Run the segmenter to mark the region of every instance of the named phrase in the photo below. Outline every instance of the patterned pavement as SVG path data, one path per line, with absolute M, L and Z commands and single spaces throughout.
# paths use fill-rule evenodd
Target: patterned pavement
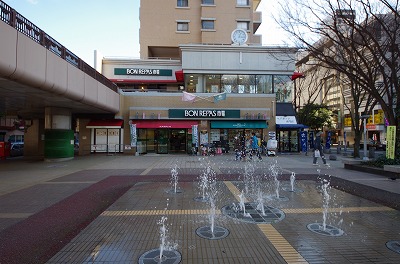
M 263 162 L 237 162 L 230 154 L 212 157 L 203 157 L 180 155 L 108 156 L 95 155 L 84 157 L 77 157 L 71 161 L 53 163 L 15 159 L 0 162 L 0 263 L 138 263 L 139 258 L 149 250 L 160 248 L 160 222 L 164 217 L 167 234 L 167 241 L 181 256 L 181 263 L 400 263 L 400 253 L 386 247 L 387 242 L 400 240 L 400 213 L 396 205 L 400 204 L 400 181 L 394 181 L 380 175 L 344 170 L 340 155 L 327 166 L 312 166 L 312 157 L 303 155 L 283 155 L 273 158 L 264 157 Z M 243 222 L 221 213 L 221 208 L 227 205 L 240 205 L 240 195 L 243 191 L 245 202 L 260 202 L 265 206 L 281 209 L 285 216 L 281 221 L 272 224 Z M 210 202 L 200 202 L 193 199 L 203 194 L 199 182 L 204 174 L 215 180 L 215 215 Z M 212 225 L 210 214 L 214 216 L 214 224 L 230 231 L 227 237 L 213 240 L 202 238 L 195 233 L 198 228 Z M 344 235 L 332 237 L 311 232 L 307 227 L 311 223 L 324 223 L 342 230 Z M 179 193 L 171 192 L 171 169 L 177 166 Z M 295 175 L 294 189 L 302 191 L 291 191 L 290 175 Z M 323 178 L 329 183 L 328 189 L 324 184 Z

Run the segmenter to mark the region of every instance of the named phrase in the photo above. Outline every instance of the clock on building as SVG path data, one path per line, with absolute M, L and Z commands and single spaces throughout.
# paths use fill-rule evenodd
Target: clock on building
M 234 44 L 238 44 L 240 45 L 245 44 L 248 38 L 247 32 L 245 30 L 241 29 L 236 29 L 232 31 L 231 35 L 231 39 Z

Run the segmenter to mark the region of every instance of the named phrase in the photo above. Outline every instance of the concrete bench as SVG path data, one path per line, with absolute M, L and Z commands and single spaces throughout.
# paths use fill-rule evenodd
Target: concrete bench
M 364 160 L 349 158 L 343 158 L 342 161 L 343 164 L 348 165 L 358 165 L 362 164 L 362 161 Z
M 387 171 L 396 173 L 400 173 L 400 165 L 384 165 L 384 171 Z

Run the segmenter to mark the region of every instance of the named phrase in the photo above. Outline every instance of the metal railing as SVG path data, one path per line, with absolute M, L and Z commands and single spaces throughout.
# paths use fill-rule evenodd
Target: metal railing
M 19 13 L 14 9 L 9 6 L 1 0 L 0 1 L 0 19 L 4 22 L 17 30 L 47 49 L 66 61 L 72 65 L 78 68 L 96 80 L 117 93 L 117 85 L 98 72 L 93 68 L 73 53 L 58 42 Z

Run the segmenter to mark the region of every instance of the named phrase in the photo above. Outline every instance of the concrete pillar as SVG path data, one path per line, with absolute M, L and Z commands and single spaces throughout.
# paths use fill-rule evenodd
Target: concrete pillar
M 74 155 L 74 132 L 71 128 L 71 109 L 52 107 L 47 107 L 45 110 L 45 139 L 44 160 L 68 160 L 73 159 Z

